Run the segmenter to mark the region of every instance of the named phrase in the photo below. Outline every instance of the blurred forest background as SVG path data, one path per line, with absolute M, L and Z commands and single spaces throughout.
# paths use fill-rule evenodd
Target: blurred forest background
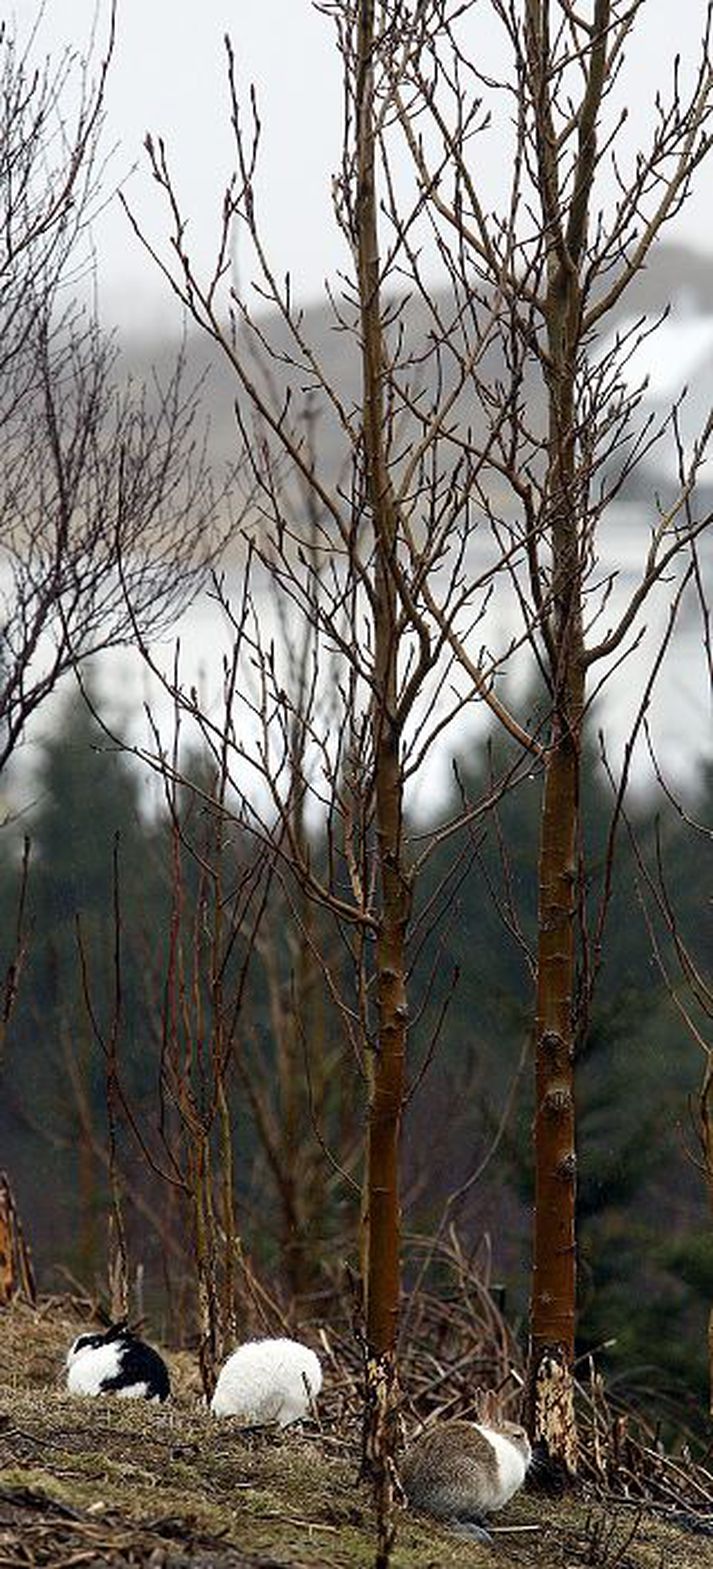
M 164 793 L 99 724 L 70 678 L 54 701 L 49 726 L 34 734 L 30 759 L 6 774 L 0 842 L 0 922 L 7 964 L 15 943 L 23 841 L 30 840 L 30 869 L 24 916 L 27 952 L 5 1052 L 0 1138 L 43 1288 L 104 1283 L 113 1145 L 123 1185 L 130 1257 L 143 1273 L 142 1299 L 167 1340 L 191 1335 L 191 1286 L 185 1239 L 191 1209 L 177 1169 L 168 1169 L 161 1139 L 176 1108 L 164 1094 L 167 1020 L 184 1002 L 194 958 L 208 966 L 205 865 L 217 866 L 227 903 L 245 897 L 235 941 L 226 948 L 221 985 L 235 991 L 239 1016 L 229 1087 L 237 1231 L 255 1270 L 279 1299 L 317 1316 L 341 1289 L 343 1261 L 353 1258 L 362 1108 L 358 1070 L 324 976 L 313 968 L 284 892 L 235 822 L 216 851 L 212 762 L 196 748 L 182 766 L 199 791 L 166 785 Z M 702 732 L 690 750 L 685 804 L 699 832 L 650 777 L 628 808 L 639 859 L 622 833 L 594 1013 L 580 1064 L 580 1351 L 597 1350 L 610 1379 L 635 1399 L 651 1393 L 703 1409 L 707 1374 L 706 1325 L 713 1285 L 713 1244 L 697 1145 L 696 1108 L 703 1067 L 701 1053 L 677 1011 L 652 948 L 643 865 L 662 867 L 681 935 L 704 967 L 713 949 L 710 855 L 713 779 Z M 419 885 L 420 910 L 439 899 L 444 919 L 425 941 L 433 978 L 416 1022 L 404 1146 L 406 1289 L 450 1199 L 483 1161 L 483 1173 L 446 1212 L 486 1281 L 501 1288 L 506 1317 L 524 1332 L 529 1266 L 532 1089 L 527 1032 L 531 1009 L 539 791 L 526 777 L 489 816 L 444 842 Z M 413 840 L 457 816 L 464 798 L 478 800 L 505 764 L 502 740 L 464 721 L 449 784 L 409 827 Z M 587 755 L 585 801 L 592 905 L 606 870 L 613 793 L 596 751 L 596 712 Z M 702 311 L 713 293 L 708 270 L 686 253 L 663 249 L 644 285 L 643 309 L 659 310 L 675 278 Z M 203 394 L 213 408 L 213 442 L 229 447 L 230 412 L 217 367 Z M 100 663 L 88 689 L 93 708 L 117 713 L 110 665 Z M 246 916 L 253 896 L 266 904 L 257 935 Z M 193 1026 L 199 1057 L 210 1032 L 197 1014 Z M 311 853 L 318 863 L 326 850 L 316 830 Z M 178 952 L 184 974 L 171 1004 Z M 673 673 L 686 689 L 685 662 Z M 537 693 L 519 708 L 537 710 Z M 651 489 L 667 482 L 651 472 Z

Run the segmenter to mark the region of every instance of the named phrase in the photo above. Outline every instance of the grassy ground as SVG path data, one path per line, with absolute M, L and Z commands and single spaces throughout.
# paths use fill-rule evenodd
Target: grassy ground
M 187 1354 L 170 1355 L 175 1397 L 160 1409 L 137 1401 L 75 1399 L 64 1392 L 62 1370 L 66 1347 L 81 1327 L 55 1303 L 33 1310 L 19 1305 L 0 1313 L 0 1566 L 48 1565 L 56 1569 L 94 1569 L 134 1565 L 183 1569 L 369 1569 L 374 1556 L 370 1495 L 357 1481 L 358 1425 L 325 1403 L 323 1426 L 277 1434 L 242 1435 L 230 1422 L 215 1422 L 202 1407 L 194 1363 Z M 713 1541 L 670 1526 L 622 1501 L 615 1504 L 584 1490 L 556 1499 L 524 1492 L 498 1518 L 493 1547 L 465 1543 L 424 1519 L 401 1512 L 392 1569 L 447 1569 L 450 1565 L 532 1569 L 700 1569 L 713 1564 Z

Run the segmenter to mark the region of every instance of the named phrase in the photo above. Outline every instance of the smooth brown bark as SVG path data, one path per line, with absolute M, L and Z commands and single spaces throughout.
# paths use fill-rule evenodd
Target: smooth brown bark
M 358 35 L 357 119 L 358 190 L 356 235 L 361 327 L 366 484 L 376 548 L 373 603 L 374 653 L 373 741 L 380 904 L 376 950 L 378 1040 L 371 1057 L 365 1182 L 366 1328 L 369 1351 L 377 1357 L 393 1353 L 397 1336 L 400 1286 L 400 1238 L 399 1157 L 407 1026 L 405 944 L 409 897 L 403 847 L 403 779 L 399 753 L 397 666 L 397 595 L 394 568 L 396 521 L 384 439 L 384 349 L 381 304 L 375 168 L 373 57 L 375 20 L 373 0 L 361 0 Z
M 569 1469 L 576 1470 L 576 1434 L 570 1388 L 575 1342 L 575 1207 L 576 1185 L 574 1060 L 575 921 L 578 897 L 577 852 L 579 821 L 581 727 L 584 697 L 584 670 L 579 549 L 573 441 L 573 368 L 569 362 L 572 345 L 561 323 L 571 310 L 576 288 L 572 280 L 561 293 L 557 279 L 551 338 L 561 333 L 565 361 L 551 387 L 550 438 L 553 514 L 551 530 L 555 600 L 552 734 L 545 769 L 538 869 L 538 941 L 535 1052 L 536 1091 L 534 1135 L 535 1195 L 531 1313 L 530 1398 L 534 1432 Z M 543 1384 L 543 1362 L 557 1370 L 557 1399 L 553 1401 Z
M 577 855 L 579 820 L 581 728 L 584 698 L 584 658 L 574 424 L 574 361 L 578 339 L 579 293 L 576 276 L 556 270 L 550 288 L 548 324 L 553 371 L 550 387 L 550 482 L 554 604 L 552 685 L 553 713 L 550 746 L 546 758 L 538 869 L 538 947 L 535 1046 L 535 1198 L 531 1316 L 530 1396 L 533 1430 L 571 1471 L 576 1470 L 576 1434 L 570 1387 L 575 1344 L 576 1265 L 575 1216 L 576 1178 L 574 1061 L 575 920 L 578 900 Z M 556 1370 L 556 1400 L 548 1392 L 542 1363 Z
M 560 1393 L 554 1403 L 543 1384 L 543 1364 L 557 1370 L 559 1392 L 570 1377 L 575 1345 L 576 1266 L 575 1261 L 575 1212 L 576 1178 L 573 1020 L 572 1009 L 575 966 L 576 850 L 579 786 L 577 744 L 573 737 L 561 734 L 555 742 L 546 772 L 539 858 L 539 923 L 535 1051 L 535 1196 L 531 1314 L 530 1373 L 531 1420 L 534 1432 L 571 1471 L 576 1470 L 576 1436 L 570 1396 Z
M 395 1533 L 394 1496 L 396 1446 L 398 1438 L 398 1378 L 396 1352 L 400 1303 L 401 1258 L 400 1151 L 407 1034 L 406 935 L 411 900 L 403 846 L 403 773 L 400 756 L 396 563 L 397 519 L 388 466 L 384 412 L 385 352 L 381 308 L 375 163 L 373 54 L 375 38 L 375 0 L 361 0 L 359 11 L 356 98 L 357 120 L 357 202 L 356 237 L 362 354 L 364 442 L 366 485 L 374 539 L 374 574 L 371 598 L 374 633 L 372 723 L 379 904 L 376 940 L 377 1042 L 369 1057 L 369 1093 L 362 1220 L 367 1352 L 363 1466 L 373 1480 L 377 1533 L 375 1569 L 388 1569 Z
M 527 41 L 530 82 L 536 114 L 539 184 L 548 249 L 546 298 L 548 426 L 547 534 L 551 544 L 553 608 L 548 645 L 553 713 L 546 758 L 538 869 L 538 943 L 535 1048 L 535 1193 L 528 1399 L 531 1431 L 570 1472 L 576 1471 L 577 1444 L 572 1375 L 575 1347 L 576 1279 L 575 1190 L 576 1186 L 574 1054 L 575 922 L 578 900 L 577 850 L 579 829 L 581 731 L 585 690 L 585 656 L 582 617 L 582 570 L 586 483 L 580 472 L 576 438 L 576 370 L 581 347 L 583 301 L 580 274 L 587 232 L 587 203 L 595 150 L 596 115 L 604 77 L 609 0 L 597 0 L 598 31 L 589 62 L 588 80 L 580 112 L 579 150 L 572 196 L 565 216 L 549 86 L 549 4 L 529 0 Z

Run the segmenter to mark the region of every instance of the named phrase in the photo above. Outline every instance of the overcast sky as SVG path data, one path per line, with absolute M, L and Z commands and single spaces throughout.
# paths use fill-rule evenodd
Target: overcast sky
M 164 136 L 187 213 L 191 215 L 191 243 L 207 266 L 219 226 L 221 195 L 232 166 L 225 73 L 224 32 L 231 33 L 243 86 L 256 83 L 264 131 L 259 192 L 263 227 L 278 273 L 290 269 L 298 295 L 311 299 L 321 294 L 323 279 L 345 263 L 343 244 L 330 216 L 331 177 L 339 162 L 341 123 L 340 79 L 331 22 L 304 0 L 119 0 L 117 42 L 107 101 L 106 148 L 118 144 L 110 166 L 114 182 L 125 181 L 125 191 L 143 222 L 161 231 L 154 190 L 146 172 L 142 143 L 147 129 Z M 115 203 L 97 224 L 96 239 L 103 315 L 124 327 L 169 320 L 174 309 L 161 282 L 131 234 Z M 675 46 L 689 65 L 695 60 L 706 0 L 645 0 L 628 88 L 632 137 L 657 87 L 670 81 L 673 17 L 675 21 Z M 58 57 L 66 45 L 85 53 L 95 14 L 95 0 L 46 0 L 37 47 Z M 678 221 L 674 235 L 703 248 L 713 247 L 713 226 L 710 222 L 713 188 L 713 154 L 701 177 L 697 199 Z M 31 0 L 16 0 L 13 14 L 22 37 L 42 8 Z M 492 21 L 486 24 L 487 8 L 483 3 L 473 13 L 480 48 L 492 42 Z M 491 182 L 489 200 L 497 200 L 497 132 L 484 172 Z M 104 37 L 109 4 L 98 0 L 98 36 Z

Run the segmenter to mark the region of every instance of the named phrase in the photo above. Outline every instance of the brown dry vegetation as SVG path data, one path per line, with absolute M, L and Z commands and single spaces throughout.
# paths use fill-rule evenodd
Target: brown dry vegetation
M 373 1527 L 369 1492 L 358 1484 L 359 1419 L 333 1367 L 317 1425 L 284 1434 L 240 1434 L 229 1422 L 215 1423 L 202 1407 L 195 1359 L 187 1352 L 169 1354 L 175 1393 L 170 1405 L 161 1409 L 135 1401 L 76 1399 L 64 1392 L 62 1367 L 66 1347 L 81 1326 L 68 1304 L 50 1300 L 33 1309 L 18 1303 L 0 1313 L 0 1565 L 89 1566 L 151 1565 L 203 1569 L 365 1569 L 373 1560 Z M 425 1519 L 401 1514 L 393 1569 L 440 1569 L 440 1565 L 511 1565 L 526 1569 L 576 1569 L 586 1565 L 609 1569 L 698 1569 L 713 1564 L 713 1541 L 665 1523 L 644 1508 L 585 1487 L 558 1499 L 524 1491 L 499 1519 L 493 1548 L 465 1543 Z

